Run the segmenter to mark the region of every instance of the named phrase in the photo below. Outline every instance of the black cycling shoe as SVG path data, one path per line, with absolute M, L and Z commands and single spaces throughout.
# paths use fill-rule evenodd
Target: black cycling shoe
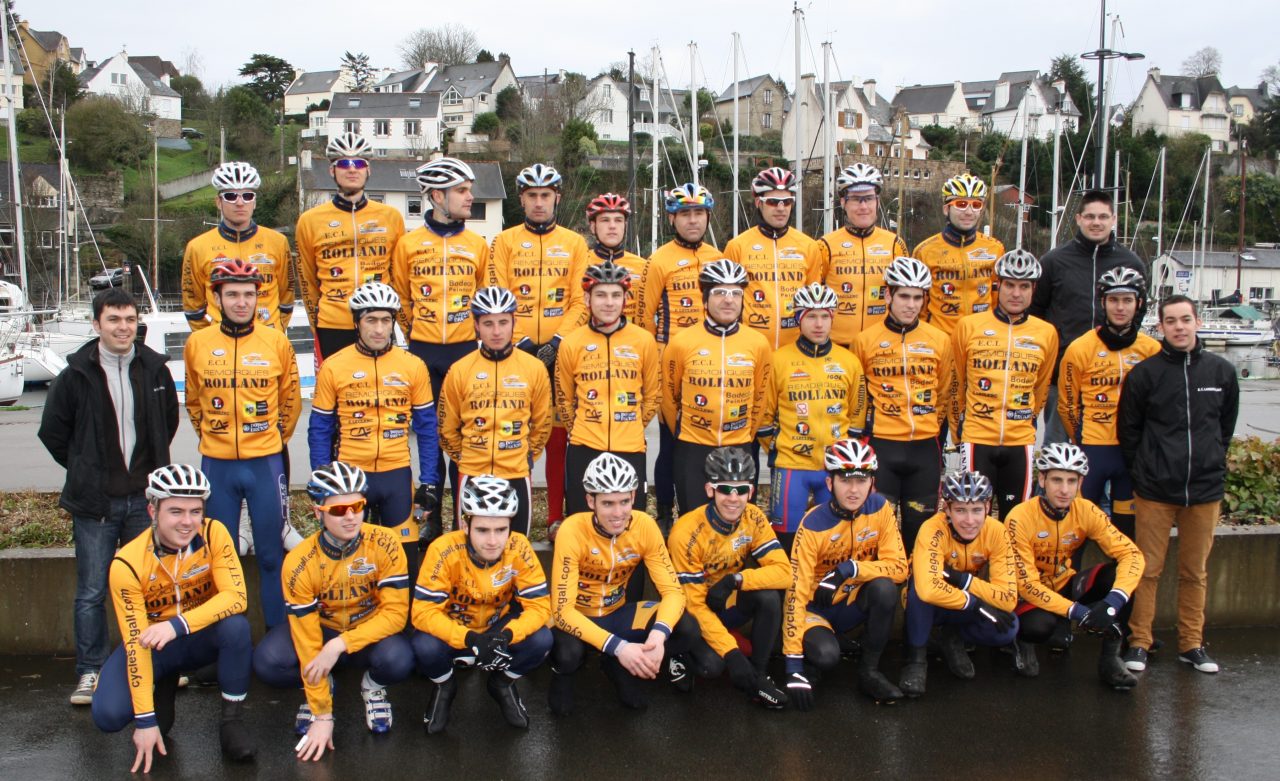
M 153 706 L 158 726 L 162 735 L 167 736 L 175 721 L 175 702 L 180 674 L 173 673 L 156 681 L 154 687 Z
M 891 683 L 879 670 L 868 665 L 859 665 L 857 672 L 858 685 L 860 690 L 879 704 L 893 704 L 904 696 L 902 691 Z
M 694 687 L 694 677 L 688 657 L 683 654 L 668 657 L 666 666 L 670 683 L 679 691 L 683 693 L 690 693 Z
M 242 702 L 224 700 L 220 725 L 220 742 L 223 753 L 233 761 L 242 762 L 252 759 L 256 753 L 256 744 L 249 730 L 244 724 L 241 710 Z
M 909 698 L 921 697 L 926 691 L 927 673 L 927 656 L 925 647 L 912 647 L 908 646 L 906 650 L 898 688 Z
M 456 694 L 457 686 L 456 676 L 451 675 L 447 680 L 436 684 L 423 717 L 425 731 L 428 735 L 439 734 L 445 730 L 449 717 L 452 702 Z
M 507 676 L 505 672 L 496 671 L 490 674 L 487 683 L 487 690 L 490 695 L 498 704 L 505 720 L 511 726 L 523 729 L 527 729 L 529 725 L 528 713 L 521 699 L 515 680 Z
M 1117 638 L 1109 638 L 1103 641 L 1098 666 L 1098 671 L 1100 679 L 1104 684 L 1119 691 L 1127 691 L 1135 687 L 1139 681 L 1128 669 L 1119 655 L 1121 640 Z
M 1015 671 L 1023 677 L 1037 677 L 1039 673 L 1039 666 L 1037 652 L 1034 644 L 1019 640 L 1015 640 L 1012 650 L 1013 663 Z
M 1063 652 L 1070 649 L 1074 639 L 1074 635 L 1070 620 L 1060 618 L 1056 621 L 1054 629 L 1050 636 L 1045 643 L 1051 652 Z
M 622 704 L 631 709 L 642 710 L 648 708 L 648 698 L 640 681 L 625 670 L 616 657 L 609 655 L 604 655 L 601 660 L 602 669 L 613 685 Z
M 561 674 L 553 672 L 549 688 L 548 701 L 549 708 L 554 715 L 561 716 L 567 716 L 572 712 L 574 705 L 573 674 Z
M 963 680 L 972 680 L 975 674 L 974 665 L 965 648 L 964 641 L 953 627 L 944 626 L 940 632 L 939 648 L 945 663 L 950 672 L 955 676 Z

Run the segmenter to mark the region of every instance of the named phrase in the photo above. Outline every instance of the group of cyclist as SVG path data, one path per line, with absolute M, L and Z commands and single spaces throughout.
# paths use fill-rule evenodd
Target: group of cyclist
M 671 239 L 646 260 L 624 249 L 632 206 L 616 193 L 592 198 L 585 211 L 592 242 L 560 224 L 561 174 L 537 163 L 515 178 L 525 219 L 487 246 L 467 225 L 476 175 L 464 161 L 439 157 L 416 170 L 429 212 L 409 233 L 398 213 L 366 196 L 371 145 L 349 132 L 328 144 L 337 195 L 299 217 L 297 279 L 316 336 L 317 384 L 306 438 L 312 470 L 307 488 L 321 529 L 285 554 L 287 443 L 300 415 L 299 383 L 286 327 L 292 295 L 286 242 L 251 221 L 258 176 L 246 163 L 226 163 L 213 175 L 222 224 L 189 245 L 183 275 L 188 319 L 186 407 L 200 437 L 201 469 L 178 464 L 153 471 L 147 491 L 154 529 L 123 548 L 111 566 L 112 591 L 126 643 L 106 665 L 93 700 L 95 721 L 113 731 L 134 720 L 139 764 L 163 746 L 179 672 L 216 660 L 224 698 L 223 747 L 235 759 L 254 753 L 237 715 L 251 668 L 268 685 L 306 690 L 295 724 L 299 758 L 316 759 L 333 747 L 333 668 L 359 666 L 368 729 L 385 733 L 394 723 L 387 688 L 417 672 L 434 683 L 423 721 L 430 735 L 447 728 L 458 666 L 488 670 L 488 691 L 511 726 L 529 723 L 516 681 L 551 658 L 550 709 L 560 716 L 574 711 L 574 681 L 591 649 L 626 707 L 645 707 L 649 681 L 663 676 L 683 691 L 720 674 L 764 707 L 812 709 L 821 675 L 855 655 L 858 688 L 879 703 L 924 695 L 931 643 L 956 677 L 973 678 L 972 645 L 1004 649 L 1020 675 L 1037 674 L 1036 643 L 1066 649 L 1077 627 L 1102 636 L 1099 676 L 1111 688 L 1130 690 L 1151 649 L 1148 611 L 1140 667 L 1122 660 L 1129 615 L 1145 566 L 1135 539 L 1130 453 L 1118 438 L 1116 412 L 1125 375 L 1161 346 L 1138 331 L 1147 288 L 1140 272 L 1118 263 L 1089 283 L 1096 323 L 1060 349 L 1059 328 L 1033 315 L 1042 263 L 980 231 L 987 185 L 967 172 L 943 184 L 944 229 L 908 253 L 901 239 L 878 225 L 882 173 L 862 162 L 840 171 L 835 190 L 848 224 L 816 240 L 790 227 L 799 182 L 789 170 L 766 168 L 751 183 L 758 221 L 720 251 L 706 240 L 715 197 L 692 182 L 665 193 Z M 256 649 L 248 646 L 244 582 L 234 548 L 242 499 L 248 501 L 268 632 Z M 533 464 L 545 454 L 552 580 L 531 548 Z M 1057 407 L 1068 436 L 1033 455 L 1036 425 L 1059 371 Z M 905 608 L 904 664 L 896 686 L 880 669 L 899 604 Z M 659 417 L 655 515 L 647 514 L 646 426 Z M 755 504 L 762 450 L 773 480 L 767 509 Z M 1096 541 L 1108 562 L 1082 570 L 1079 553 L 1086 540 Z M 448 533 L 441 515 L 446 455 L 455 515 Z M 961 469 L 943 476 L 948 437 L 961 453 Z M 123 666 L 156 685 L 127 686 Z M 782 654 L 781 686 L 767 669 Z M 1097 506 L 1110 484 L 1111 518 Z M 1110 196 L 1086 194 L 1087 209 Z M 397 324 L 410 349 L 394 345 Z M 865 625 L 860 644 L 845 634 Z

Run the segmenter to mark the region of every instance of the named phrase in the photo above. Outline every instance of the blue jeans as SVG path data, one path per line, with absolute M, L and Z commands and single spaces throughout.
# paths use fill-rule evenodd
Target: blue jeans
M 110 564 L 117 550 L 150 527 L 151 522 L 146 509 L 147 503 L 143 493 L 124 497 L 110 497 L 108 514 L 103 518 L 76 516 L 72 517 L 77 576 L 77 583 L 74 604 L 74 629 L 76 648 L 76 675 L 100 671 L 108 658 L 108 636 L 104 603 L 107 596 Z
M 254 551 L 260 574 L 260 588 L 264 621 L 268 628 L 284 623 L 285 619 L 281 572 L 284 555 L 282 531 L 287 513 L 288 495 L 283 455 L 276 455 L 237 460 L 202 457 L 202 469 L 211 484 L 212 492 L 206 503 L 206 515 L 227 527 L 234 543 L 238 544 L 242 501 L 247 501 L 253 534 Z

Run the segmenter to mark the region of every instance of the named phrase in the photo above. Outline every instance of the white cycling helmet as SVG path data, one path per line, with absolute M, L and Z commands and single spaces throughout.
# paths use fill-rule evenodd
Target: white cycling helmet
M 335 461 L 313 471 L 306 488 L 308 494 L 318 505 L 330 497 L 349 494 L 363 494 L 367 487 L 367 479 L 363 470 L 340 461 Z
M 366 312 L 378 310 L 388 311 L 395 315 L 400 311 L 400 298 L 393 288 L 383 282 L 371 282 L 358 287 L 349 299 L 348 304 L 354 318 L 358 320 L 360 315 Z
M 372 144 L 358 133 L 347 131 L 329 140 L 325 151 L 331 161 L 341 159 L 355 158 L 367 160 L 372 151 Z
M 517 514 L 519 502 L 517 492 L 508 480 L 490 475 L 484 475 L 474 478 L 468 478 L 461 494 L 460 500 L 463 513 L 469 516 L 513 517 Z
M 797 180 L 795 174 L 786 169 L 775 166 L 760 171 L 752 182 L 752 191 L 757 196 L 762 196 L 769 192 L 779 190 L 795 193 L 797 189 Z
M 493 314 L 512 314 L 516 311 L 517 303 L 514 294 L 504 288 L 495 286 L 478 289 L 471 300 L 471 312 L 474 317 Z
M 840 171 L 836 178 L 836 197 L 843 197 L 849 188 L 856 188 L 857 190 L 872 189 L 878 193 L 882 190 L 883 178 L 879 169 L 872 165 L 859 162 L 851 165 Z
M 587 494 L 595 494 L 628 492 L 636 490 L 640 482 L 635 470 L 626 460 L 606 451 L 589 462 L 583 478 L 583 485 Z
M 173 497 L 207 499 L 211 492 L 211 487 L 205 475 L 196 467 L 185 464 L 172 464 L 158 468 L 150 473 L 145 494 L 148 500 L 154 502 Z
M 1002 279 L 1035 281 L 1040 278 L 1042 272 L 1041 265 L 1034 255 L 1024 249 L 1015 249 L 1006 253 L 997 260 L 994 266 L 994 273 L 996 277 Z
M 416 169 L 416 180 L 422 193 L 430 190 L 447 189 L 468 182 L 473 182 L 476 178 L 473 170 L 466 162 L 450 157 L 442 157 L 426 163 Z
M 521 170 L 516 178 L 518 192 L 522 192 L 527 189 L 534 188 L 551 188 L 559 191 L 563 178 L 553 166 L 537 163 Z
M 256 169 L 248 163 L 236 161 L 222 164 L 216 168 L 212 176 L 211 183 L 216 191 L 221 192 L 236 190 L 257 190 L 261 184 L 261 179 Z
M 1087 475 L 1089 470 L 1088 458 L 1082 449 L 1071 443 L 1062 442 L 1048 444 L 1042 448 L 1035 461 L 1035 466 L 1038 472 L 1042 474 L 1050 470 L 1055 469 L 1076 472 L 1082 477 Z
M 843 438 L 835 441 L 824 450 L 824 467 L 826 471 L 838 473 L 846 477 L 853 476 L 864 476 L 873 477 L 878 468 L 878 459 L 874 451 L 870 446 L 857 439 Z
M 839 301 L 835 291 L 821 283 L 816 282 L 804 286 L 797 290 L 792 299 L 793 309 L 798 317 L 800 312 L 810 310 L 833 310 L 837 308 Z
M 963 503 L 986 501 L 991 499 L 993 495 L 993 486 L 989 479 L 980 472 L 957 472 L 946 475 L 942 481 L 941 492 L 943 498 L 949 501 Z
M 704 291 L 712 287 L 727 285 L 746 287 L 748 283 L 748 276 L 744 267 L 735 261 L 726 258 L 722 258 L 709 263 L 703 267 L 698 277 L 699 285 Z
M 893 288 L 903 287 L 916 288 L 927 291 L 930 289 L 932 280 L 931 272 L 926 264 L 917 259 L 909 257 L 897 257 L 884 269 L 883 276 L 886 286 Z

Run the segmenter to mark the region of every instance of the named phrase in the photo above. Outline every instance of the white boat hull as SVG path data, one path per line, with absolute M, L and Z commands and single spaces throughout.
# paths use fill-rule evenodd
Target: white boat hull
M 13 404 L 22 396 L 25 379 L 24 362 L 18 354 L 0 357 L 0 406 L 8 406 Z

